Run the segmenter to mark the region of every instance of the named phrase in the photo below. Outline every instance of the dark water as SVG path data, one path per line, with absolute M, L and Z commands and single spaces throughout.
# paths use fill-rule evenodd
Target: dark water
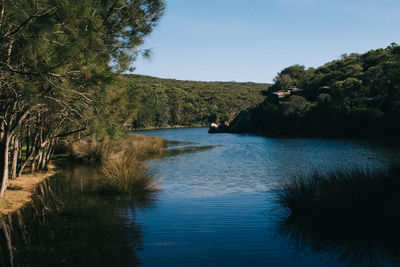
M 172 144 L 170 156 L 148 162 L 148 166 L 155 174 L 163 190 L 157 194 L 135 199 L 101 197 L 91 192 L 92 182 L 95 171 L 84 167 L 71 167 L 41 186 L 33 204 L 19 213 L 7 218 L 1 227 L 1 259 L 5 265 L 28 266 L 58 265 L 73 266 L 159 266 L 305 266 L 372 265 L 393 266 L 399 262 L 385 256 L 385 248 L 372 260 L 368 257 L 372 254 L 349 248 L 345 244 L 332 247 L 321 247 L 317 249 L 282 229 L 280 224 L 285 213 L 274 201 L 276 186 L 294 174 L 306 174 L 314 170 L 327 170 L 345 168 L 361 168 L 370 169 L 381 168 L 391 163 L 400 161 L 400 152 L 391 146 L 360 141 L 311 139 L 274 139 L 248 135 L 219 134 L 209 135 L 206 128 L 150 131 L 139 132 L 144 134 L 160 136 L 170 140 L 192 142 L 196 143 Z M 177 149 L 181 149 L 189 153 L 178 153 Z M 313 244 L 319 240 L 312 240 Z

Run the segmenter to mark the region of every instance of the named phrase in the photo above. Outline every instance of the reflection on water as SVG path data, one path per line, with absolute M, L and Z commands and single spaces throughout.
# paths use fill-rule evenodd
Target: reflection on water
M 334 243 L 326 231 L 326 225 L 320 225 L 321 231 L 319 235 L 308 236 L 298 228 L 288 223 L 276 231 L 276 224 L 280 222 L 283 212 L 280 207 L 274 205 L 274 195 L 271 190 L 294 174 L 306 174 L 316 170 L 336 170 L 344 168 L 356 168 L 371 170 L 398 162 L 400 158 L 398 149 L 393 146 L 384 146 L 363 141 L 319 139 L 273 139 L 256 136 L 223 134 L 211 136 L 203 133 L 201 129 L 187 129 L 181 130 L 150 131 L 144 133 L 159 136 L 172 140 L 179 140 L 195 142 L 203 146 L 218 146 L 213 149 L 190 155 L 177 155 L 173 157 L 151 161 L 148 165 L 157 172 L 157 176 L 164 187 L 157 209 L 138 214 L 139 221 L 145 222 L 147 231 L 143 238 L 143 250 L 138 254 L 146 265 L 166 265 L 173 262 L 183 262 L 187 265 L 217 265 L 221 263 L 231 265 L 310 266 L 333 266 L 353 264 L 367 264 L 377 262 L 382 266 L 385 262 L 382 252 L 375 254 L 382 245 L 371 234 L 369 242 L 362 242 L 367 237 L 359 232 L 344 231 L 340 236 L 342 243 L 338 242 Z M 154 254 L 166 256 L 158 261 L 150 257 Z M 196 243 L 196 253 L 186 247 Z M 338 233 L 331 230 L 331 237 L 339 238 Z M 377 231 L 372 228 L 363 228 L 367 233 Z M 162 247 L 156 244 L 169 244 Z M 393 249 L 398 248 L 393 242 Z M 311 230 L 318 230 L 313 226 Z
M 325 252 L 330 254 L 332 258 L 345 265 L 358 266 L 387 266 L 400 265 L 400 196 L 398 190 L 400 186 L 400 166 L 392 166 L 387 169 L 368 173 L 357 170 L 324 174 L 317 173 L 309 177 L 297 177 L 276 191 L 278 203 L 288 212 L 282 215 L 278 228 L 280 233 L 287 237 L 288 244 L 294 244 L 300 249 L 305 248 L 311 248 L 314 253 Z
M 86 167 L 74 167 L 71 172 L 67 171 L 63 175 L 59 174 L 39 186 L 33 203 L 19 212 L 5 218 L 1 225 L 1 260 L 5 266 L 56 266 L 60 265 L 71 266 L 116 266 L 137 265 L 139 262 L 134 250 L 141 245 L 142 231 L 140 225 L 136 224 L 134 219 L 137 207 L 147 207 L 152 200 L 149 196 L 132 201 L 132 199 L 110 198 L 101 197 L 93 193 L 91 180 L 94 176 L 94 171 Z
M 184 155 L 190 153 L 195 153 L 204 151 L 215 148 L 217 146 L 183 146 L 182 143 L 179 147 L 175 146 L 165 150 L 164 151 L 162 155 L 163 158 L 168 157 L 180 155 Z
M 399 230 L 392 232 L 393 228 L 387 229 L 383 232 L 377 229 L 367 221 L 358 228 L 351 222 L 340 225 L 340 230 L 336 227 L 332 227 L 332 225 L 312 224 L 299 221 L 292 218 L 282 221 L 278 233 L 287 238 L 287 243 L 300 251 L 304 249 L 311 249 L 313 253 L 325 253 L 330 256 L 332 261 L 347 266 L 398 266 L 400 263 L 400 243 L 399 245 L 400 235 Z
M 305 233 L 288 223 L 278 235 L 276 231 L 277 215 L 282 214 L 282 210 L 274 204 L 273 188 L 294 173 L 307 173 L 314 169 L 329 169 L 347 166 L 363 166 L 369 170 L 400 159 L 400 153 L 394 148 L 348 140 L 299 139 L 273 139 L 256 136 L 227 134 L 207 135 L 207 129 L 177 129 L 173 130 L 149 131 L 141 133 L 160 136 L 173 141 L 183 141 L 187 143 L 172 142 L 166 157 L 148 161 L 147 165 L 154 172 L 162 190 L 156 195 L 150 195 L 129 199 L 99 196 L 93 192 L 93 183 L 97 178 L 95 170 L 80 167 L 68 168 L 61 174 L 51 179 L 40 187 L 32 205 L 9 217 L 0 226 L 0 260 L 3 265 L 25 266 L 29 265 L 102 266 L 132 266 L 136 265 L 155 266 L 163 265 L 178 266 L 338 266 L 338 261 L 332 261 L 332 252 L 325 248 L 333 248 L 337 244 L 321 233 Z M 289 243 L 302 239 L 307 244 L 319 241 L 325 241 L 311 246 L 303 246 L 300 251 L 288 244 L 287 236 L 296 236 L 292 230 L 310 239 L 293 238 Z M 346 246 L 338 246 L 337 254 L 346 253 Z M 342 240 L 351 247 L 358 244 Z
M 225 134 L 211 135 L 207 134 L 207 129 L 172 129 L 174 130 L 144 131 L 140 133 L 159 136 L 170 140 L 192 142 L 196 142 L 198 146 L 214 146 L 214 149 L 208 149 L 199 153 L 174 155 L 176 156 L 150 161 L 149 165 L 155 172 L 164 189 L 163 196 L 172 198 L 179 197 L 208 197 L 244 193 L 262 193 L 271 189 L 294 174 L 309 172 L 316 169 L 339 169 L 345 167 L 359 167 L 373 169 L 400 159 L 398 151 L 392 147 L 388 148 L 359 141 L 344 140 L 304 139 L 275 139 L 243 134 Z M 196 146 L 192 144 L 186 147 Z

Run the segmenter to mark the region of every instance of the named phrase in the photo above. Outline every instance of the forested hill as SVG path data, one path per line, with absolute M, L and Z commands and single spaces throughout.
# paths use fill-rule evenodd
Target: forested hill
M 232 119 L 243 109 L 254 107 L 260 104 L 264 98 L 261 92 L 269 87 L 269 85 L 249 82 L 245 83 L 229 82 L 212 82 L 184 81 L 172 79 L 163 79 L 149 76 L 137 75 L 124 75 L 128 86 L 128 95 L 137 107 L 137 112 L 133 119 L 132 126 L 138 128 L 180 126 L 207 126 L 212 122 L 220 120 L 228 120 Z
M 339 59 L 328 63 L 316 69 L 312 68 L 307 69 L 303 66 L 297 65 L 291 66 L 281 71 L 275 79 L 264 102 L 256 108 L 249 110 L 251 123 L 229 130 L 234 131 L 246 131 L 276 135 L 303 135 L 326 136 L 369 136 L 388 135 L 399 136 L 400 132 L 400 46 L 393 44 L 384 49 L 372 50 L 364 54 L 356 54 L 344 55 Z

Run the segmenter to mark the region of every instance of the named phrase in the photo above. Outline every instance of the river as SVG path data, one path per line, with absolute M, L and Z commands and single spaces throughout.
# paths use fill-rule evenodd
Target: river
M 7 219 L 1 237 L 2 244 L 1 257 L 5 265 L 25 266 L 30 265 L 103 266 L 333 266 L 350 264 L 340 255 L 340 248 L 316 249 L 303 244 L 281 230 L 280 223 L 285 211 L 275 202 L 275 188 L 294 175 L 345 168 L 360 168 L 372 170 L 400 161 L 400 151 L 392 146 L 365 141 L 336 139 L 272 138 L 242 134 L 208 134 L 205 128 L 144 131 L 138 133 L 184 142 L 172 144 L 168 149 L 175 152 L 166 157 L 148 161 L 147 165 L 154 174 L 162 190 L 156 194 L 145 198 L 135 199 L 100 197 L 85 189 L 95 171 L 83 166 L 67 168 L 39 188 L 33 204 Z M 383 264 L 387 263 L 386 259 L 382 259 Z

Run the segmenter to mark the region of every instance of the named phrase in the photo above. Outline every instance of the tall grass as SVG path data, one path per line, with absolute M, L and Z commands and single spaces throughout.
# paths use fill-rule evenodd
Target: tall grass
M 122 138 L 117 140 L 99 140 L 92 138 L 83 139 L 71 144 L 69 148 L 69 154 L 72 159 L 78 160 L 89 163 L 102 163 L 119 157 L 129 150 L 136 154 L 136 157 L 140 159 L 147 159 L 162 154 L 164 148 L 167 144 L 166 140 L 161 138 L 135 134 L 129 134 Z
M 293 178 L 288 182 L 282 185 L 277 191 L 277 201 L 288 211 L 287 215 L 281 222 L 281 230 L 288 234 L 292 241 L 296 241 L 300 245 L 306 245 L 317 251 L 333 251 L 336 255 L 337 259 L 352 265 L 380 265 L 382 260 L 390 262 L 399 262 L 400 254 L 400 166 L 392 166 L 387 169 L 372 171 L 359 170 L 333 171 L 325 173 L 314 173 L 307 177 L 303 176 Z
M 399 192 L 400 186 L 400 166 L 392 166 L 386 170 L 378 170 L 374 171 L 358 170 L 333 171 L 325 173 L 314 173 L 308 177 L 301 176 L 293 178 L 287 183 L 282 185 L 278 192 L 278 202 L 290 212 L 290 216 L 302 216 L 315 213 L 322 214 L 326 216 L 342 214 L 353 218 L 370 217 L 371 212 L 381 213 L 381 216 L 388 214 L 385 209 L 397 207 L 396 212 L 400 212 L 400 196 Z
M 134 195 L 138 195 L 142 193 L 151 192 L 156 190 L 155 177 L 150 173 L 142 162 L 144 160 L 156 157 L 161 156 L 167 144 L 166 140 L 161 138 L 134 134 L 128 134 L 123 138 L 116 140 L 109 140 L 99 141 L 95 139 L 87 139 L 81 140 L 71 145 L 70 152 L 71 157 L 89 163 L 100 163 L 102 164 L 97 188 L 99 192 L 113 194 Z
M 99 188 L 100 192 L 114 194 L 135 195 L 139 195 L 157 190 L 154 176 L 148 170 L 138 158 L 134 149 L 128 151 L 113 160 L 108 161 L 104 163 L 101 172 L 101 179 L 99 183 Z
M 72 143 L 69 149 L 69 154 L 72 159 L 77 160 L 84 162 L 91 163 L 101 163 L 105 161 L 109 155 L 109 147 L 107 143 L 99 141 L 94 138 L 89 138 L 91 139 L 86 139 L 80 140 L 74 143 Z
M 122 155 L 126 152 L 132 153 L 139 159 L 147 159 L 161 155 L 167 145 L 167 141 L 163 138 L 136 134 L 128 134 L 123 138 L 119 140 L 115 140 L 109 141 L 110 153 L 115 157 Z

